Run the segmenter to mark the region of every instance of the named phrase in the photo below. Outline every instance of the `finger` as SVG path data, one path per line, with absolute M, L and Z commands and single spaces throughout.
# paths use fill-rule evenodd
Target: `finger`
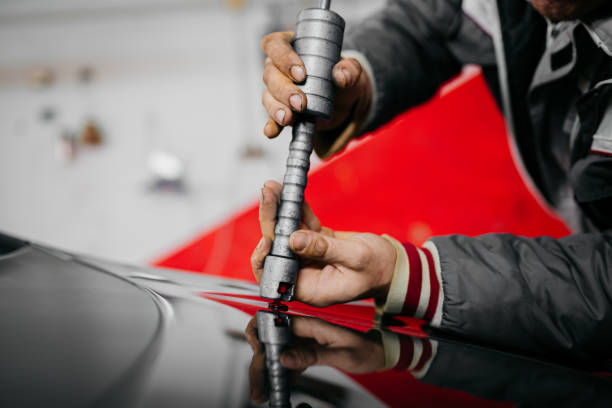
M 282 185 L 276 181 L 270 180 L 264 184 L 264 188 L 262 191 L 262 195 L 265 194 L 265 204 L 264 206 L 260 205 L 260 225 L 265 221 L 267 226 L 270 220 L 276 221 L 276 213 L 282 189 Z M 321 231 L 321 225 L 318 219 L 307 202 L 303 203 L 300 226 L 317 232 Z M 273 230 L 274 226 L 272 226 L 272 231 L 271 235 L 273 238 Z M 262 232 L 263 236 L 269 236 L 266 234 Z M 269 196 L 270 193 L 272 197 Z
M 254 354 L 261 353 L 263 349 L 258 337 L 257 328 L 257 321 L 254 316 L 249 322 L 245 330 L 245 336 L 247 341 L 252 349 Z
M 336 236 L 335 231 L 327 227 L 322 227 L 320 231 L 321 233 L 322 234 L 329 237 L 334 237 Z
M 264 187 L 270 189 L 276 198 L 277 201 L 281 200 L 280 199 L 280 195 L 282 190 L 282 186 L 279 182 L 272 180 L 268 180 L 264 183 Z
M 266 124 L 264 128 L 264 135 L 269 138 L 273 138 L 277 137 L 280 133 L 282 131 L 283 127 L 277 124 L 274 120 L 270 119 L 269 119 Z
M 280 127 L 290 124 L 293 118 L 291 109 L 277 100 L 272 96 L 268 90 L 264 90 L 262 97 L 262 103 L 271 120 L 275 121 Z
M 264 51 L 270 58 L 276 67 L 287 76 L 291 78 L 296 82 L 302 82 L 305 78 L 306 73 L 303 63 L 298 55 L 293 49 L 290 43 L 294 36 L 292 31 L 279 32 L 268 34 L 262 41 L 262 47 Z
M 340 239 L 348 239 L 360 233 L 357 232 L 347 231 L 333 231 L 334 237 Z
M 354 355 L 350 349 L 342 348 L 329 348 L 318 344 L 314 345 L 301 346 L 284 351 L 281 355 L 280 361 L 282 365 L 292 370 L 304 370 L 312 366 L 329 366 L 341 369 L 341 370 L 354 365 L 353 359 Z
M 263 80 L 266 85 L 267 89 L 272 95 L 272 96 L 285 105 L 296 111 L 302 111 L 306 104 L 306 97 L 300 89 L 293 83 L 291 79 L 284 74 L 272 63 L 265 64 L 263 75 Z
M 321 223 L 312 210 L 310 206 L 307 202 L 304 202 L 302 209 L 302 222 L 307 228 L 316 232 L 321 232 Z
M 260 404 L 265 402 L 268 399 L 267 392 L 265 370 L 265 353 L 258 353 L 253 356 L 249 370 L 249 381 L 250 387 L 249 398 L 255 403 Z
M 272 241 L 271 239 L 263 236 L 259 243 L 253 252 L 251 258 L 251 264 L 253 273 L 257 283 L 259 283 L 263 272 L 263 268 L 266 255 L 270 252 Z
M 295 336 L 314 339 L 319 344 L 329 347 L 335 347 L 352 345 L 360 343 L 361 337 L 351 330 L 325 322 L 319 319 L 298 316 L 292 319 L 292 331 Z
M 333 75 L 334 81 L 337 86 L 341 88 L 350 88 L 354 86 L 358 81 L 362 73 L 362 69 L 361 65 L 358 61 L 353 58 L 342 58 L 334 67 L 333 71 Z
M 290 247 L 296 254 L 309 259 L 318 260 L 324 263 L 342 265 L 352 269 L 362 269 L 368 262 L 371 257 L 371 251 L 369 247 L 365 242 L 355 239 L 341 239 L 329 237 L 323 234 L 306 230 L 298 230 L 291 235 L 290 240 Z
M 280 197 L 280 184 L 278 189 L 274 184 L 270 183 L 271 188 L 269 187 L 267 182 L 261 190 L 259 213 L 259 219 L 262 236 L 272 240 L 274 239 L 274 230 L 276 222 L 276 217 L 279 199 Z

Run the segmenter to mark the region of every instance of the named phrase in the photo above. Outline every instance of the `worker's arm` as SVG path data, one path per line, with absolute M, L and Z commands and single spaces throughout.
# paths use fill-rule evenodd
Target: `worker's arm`
M 388 297 L 382 307 L 385 312 L 410 314 L 430 320 L 432 326 L 460 335 L 495 344 L 544 352 L 580 352 L 610 356 L 609 341 L 612 336 L 612 230 L 601 233 L 578 234 L 559 239 L 546 237 L 528 238 L 506 234 L 489 234 L 474 238 L 457 235 L 431 238 L 421 250 L 407 243 L 398 249 L 405 261 L 403 265 L 397 266 Z
M 290 247 L 303 260 L 296 284 L 296 299 L 318 306 L 324 306 L 374 296 L 379 309 L 385 313 L 410 315 L 430 321 L 432 326 L 460 335 L 500 345 L 542 352 L 582 351 L 591 354 L 611 355 L 608 341 L 612 336 L 612 230 L 608 232 L 572 235 L 562 239 L 521 237 L 508 234 L 489 234 L 474 238 L 457 235 L 431 238 L 421 249 L 409 244 L 401 244 L 392 238 L 364 233 L 338 232 L 323 227 L 305 203 L 302 228 L 291 236 Z M 254 275 L 259 278 L 272 240 L 280 188 L 278 183 L 268 182 L 263 190 L 260 218 L 263 239 L 251 257 Z

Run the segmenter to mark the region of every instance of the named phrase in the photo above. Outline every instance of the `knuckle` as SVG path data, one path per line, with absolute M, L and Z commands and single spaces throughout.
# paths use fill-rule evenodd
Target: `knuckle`
M 262 78 L 263 82 L 269 87 L 269 83 L 273 76 L 274 71 L 273 73 L 274 66 L 271 64 L 266 64 L 263 71 Z
M 263 39 L 262 38 L 261 46 L 264 51 L 267 54 L 266 50 L 272 40 L 274 40 L 277 35 L 277 33 L 270 33 L 266 35 L 265 35 Z
M 349 58 L 347 61 L 357 73 L 361 72 L 362 71 L 362 67 L 360 63 L 355 59 L 353 58 Z
M 256 250 L 252 253 L 251 258 L 251 265 L 254 270 L 257 269 L 258 269 L 259 263 L 260 265 L 261 256 L 259 255 L 257 250 Z
M 322 237 L 317 238 L 312 241 L 314 241 L 312 245 L 313 246 L 312 251 L 315 256 L 319 257 L 323 257 L 327 253 L 330 248 L 329 247 L 334 244 L 328 244 L 327 240 Z
M 372 257 L 372 251 L 370 247 L 366 244 L 364 243 L 360 243 L 359 247 L 357 248 L 356 255 L 356 261 L 358 265 L 363 266 L 368 264 Z

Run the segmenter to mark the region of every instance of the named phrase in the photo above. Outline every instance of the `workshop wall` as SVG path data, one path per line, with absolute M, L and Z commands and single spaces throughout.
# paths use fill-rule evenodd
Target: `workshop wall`
M 315 1 L 296 1 L 146 0 L 81 2 L 74 0 L 7 0 L 0 3 L 0 179 L 0 230 L 71 250 L 129 262 L 145 262 L 253 202 L 264 180 L 282 177 L 288 139 L 267 142 L 261 133 L 265 118 L 260 102 L 263 55 L 258 44 L 265 33 L 291 27 L 298 9 Z M 333 5 L 349 21 L 357 21 L 382 2 L 336 0 Z

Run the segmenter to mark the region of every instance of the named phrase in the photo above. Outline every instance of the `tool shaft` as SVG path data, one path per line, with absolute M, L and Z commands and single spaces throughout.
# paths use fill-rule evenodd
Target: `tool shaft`
M 273 245 L 270 254 L 290 258 L 297 258 L 289 246 L 290 235 L 298 229 L 301 218 L 301 211 L 304 201 L 304 193 L 307 182 L 307 175 L 310 165 L 310 158 L 313 148 L 313 140 L 315 129 L 315 118 L 302 117 L 293 125 L 292 134 L 292 140 L 289 147 L 289 154 L 286 164 L 286 171 L 284 176 L 279 208 L 277 214 L 277 220 Z

